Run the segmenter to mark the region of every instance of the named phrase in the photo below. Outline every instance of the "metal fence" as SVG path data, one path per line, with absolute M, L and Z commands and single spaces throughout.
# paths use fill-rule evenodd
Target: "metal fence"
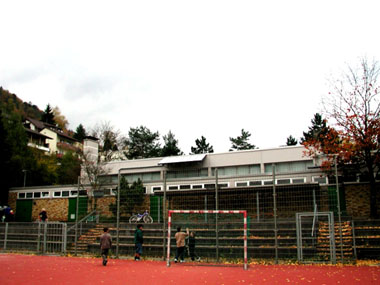
M 167 170 L 161 178 L 155 179 L 143 176 L 141 185 L 130 175 L 119 174 L 117 182 L 118 187 L 110 186 L 109 192 L 101 195 L 87 191 L 84 186 L 78 185 L 78 191 L 81 195 L 69 202 L 72 214 L 67 225 L 60 223 L 54 224 L 57 231 L 49 230 L 50 224 L 31 223 L 23 225 L 19 230 L 13 229 L 14 223 L 0 225 L 0 243 L 4 244 L 3 250 L 24 249 L 45 253 L 50 252 L 49 245 L 62 245 L 55 252 L 78 254 L 99 254 L 99 239 L 104 227 L 110 227 L 114 246 L 111 253 L 117 257 L 122 255 L 131 256 L 134 252 L 134 233 L 137 223 L 144 224 L 144 256 L 166 258 L 168 210 L 243 210 L 247 212 L 247 228 L 248 260 L 264 260 L 276 263 L 286 260 L 305 262 L 343 263 L 355 261 L 359 259 L 380 259 L 380 220 L 359 219 L 352 215 L 346 204 L 346 194 L 334 175 L 327 185 L 306 181 L 302 174 L 285 174 L 277 175 L 275 166 L 265 175 L 256 175 L 248 172 L 235 175 L 214 169 L 209 173 L 202 169 Z M 214 259 L 217 246 L 220 246 L 221 257 L 230 262 L 241 257 L 241 246 L 234 243 L 242 238 L 243 223 L 235 221 L 233 217 L 216 217 L 210 214 L 173 216 L 172 227 L 181 226 L 195 232 L 198 255 L 204 260 Z M 147 209 L 154 223 L 144 223 L 144 214 Z M 144 195 L 144 188 L 148 185 L 154 189 L 154 194 Z M 132 214 L 141 213 L 136 223 L 129 223 Z M 172 241 L 171 251 L 175 252 L 175 245 Z M 175 232 L 171 233 L 172 240 Z

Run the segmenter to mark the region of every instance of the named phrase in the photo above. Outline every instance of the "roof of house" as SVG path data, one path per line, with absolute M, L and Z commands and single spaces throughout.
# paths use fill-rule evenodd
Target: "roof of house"
M 34 135 L 39 136 L 46 139 L 52 139 L 52 138 L 43 134 L 38 132 L 39 131 L 30 130 L 32 129 L 25 128 L 25 131 Z

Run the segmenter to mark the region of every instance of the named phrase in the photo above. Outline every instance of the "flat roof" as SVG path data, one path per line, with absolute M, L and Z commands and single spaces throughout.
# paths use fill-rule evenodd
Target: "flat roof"
M 158 164 L 159 165 L 175 164 L 180 163 L 199 162 L 203 161 L 203 160 L 206 156 L 206 154 L 197 154 L 193 155 L 175 156 L 170 157 L 166 157 L 161 160 Z

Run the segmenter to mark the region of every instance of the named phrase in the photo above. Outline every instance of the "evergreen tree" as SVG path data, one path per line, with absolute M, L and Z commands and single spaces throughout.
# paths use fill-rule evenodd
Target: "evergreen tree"
M 80 142 L 83 142 L 84 138 L 87 136 L 86 131 L 82 124 L 79 124 L 74 134 L 74 138 Z
M 210 146 L 210 144 L 206 142 L 206 138 L 203 136 L 201 136 L 201 139 L 196 139 L 195 144 L 196 142 L 196 146 L 195 147 L 191 147 L 191 154 L 199 154 L 208 153 L 212 153 L 214 152 L 213 147 L 214 146 Z
M 311 121 L 312 125 L 309 129 L 308 132 L 303 132 L 303 136 L 301 139 L 301 144 L 302 144 L 307 141 L 312 140 L 319 140 L 320 137 L 322 137 L 328 133 L 328 129 L 326 124 L 326 120 L 321 117 L 323 116 L 318 113 L 316 113 Z
M 50 124 L 55 125 L 54 115 L 53 110 L 52 110 L 50 105 L 48 104 L 45 109 L 43 114 L 42 115 L 41 121 Z
M 298 142 L 291 134 L 287 139 L 286 145 L 289 146 L 293 146 L 298 144 Z
M 178 147 L 178 140 L 176 140 L 174 135 L 170 130 L 169 133 L 167 135 L 163 137 L 164 143 L 164 145 L 162 149 L 161 156 L 165 157 L 166 156 L 174 156 L 183 155 L 183 153 Z
M 235 138 L 231 138 L 230 136 L 230 140 L 232 144 L 230 151 L 239 150 L 244 150 L 255 149 L 256 147 L 248 142 L 249 138 L 251 135 L 248 131 L 244 131 L 244 129 L 241 130 L 241 135 Z
M 125 145 L 127 149 L 126 156 L 129 159 L 138 159 L 143 158 L 158 157 L 161 153 L 161 147 L 159 141 L 159 132 L 151 132 L 147 127 L 142 126 L 135 128 L 130 128 L 128 135 L 128 137 L 125 142 Z
M 143 185 L 141 180 L 139 179 L 135 181 L 130 185 L 123 175 L 120 181 L 120 200 L 122 201 L 120 204 L 120 216 L 128 216 L 132 215 L 135 210 L 135 206 L 137 208 L 143 204 L 144 200 L 144 190 Z M 117 213 L 117 204 L 110 204 L 109 207 L 110 210 L 116 217 Z

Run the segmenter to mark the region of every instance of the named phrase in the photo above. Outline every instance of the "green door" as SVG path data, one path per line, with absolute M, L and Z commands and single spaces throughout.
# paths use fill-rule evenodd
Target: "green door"
M 334 186 L 328 186 L 329 207 L 329 210 L 333 212 L 335 217 L 338 215 L 338 210 L 337 206 L 338 202 L 337 195 L 336 187 Z M 339 199 L 341 212 L 342 216 L 347 215 L 346 210 L 346 206 L 345 193 L 344 189 L 341 188 L 343 187 L 339 187 Z
M 69 200 L 68 219 L 69 222 L 72 222 L 76 220 L 76 210 L 77 198 L 70 198 Z M 87 203 L 88 197 L 79 197 L 79 203 L 78 207 L 79 215 L 78 219 L 80 219 L 86 215 L 87 213 Z
M 31 222 L 32 220 L 32 212 L 33 200 L 17 200 L 16 205 L 16 211 L 15 220 L 18 222 Z
M 153 219 L 154 222 L 162 222 L 163 217 L 162 213 L 162 205 L 163 197 L 150 195 L 150 214 Z

